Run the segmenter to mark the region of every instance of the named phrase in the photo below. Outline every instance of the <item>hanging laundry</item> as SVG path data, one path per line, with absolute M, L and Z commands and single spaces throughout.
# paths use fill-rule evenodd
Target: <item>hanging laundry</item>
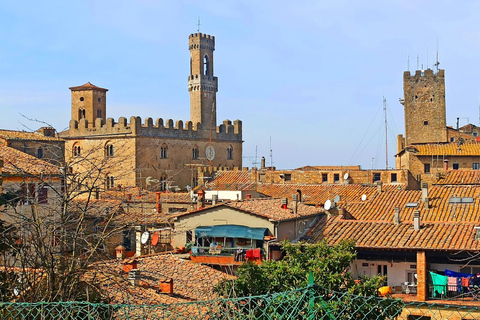
M 448 277 L 431 272 L 430 273 L 432 279 L 433 287 L 433 291 L 435 298 L 437 295 L 442 295 L 446 293 L 446 289 L 448 282 Z

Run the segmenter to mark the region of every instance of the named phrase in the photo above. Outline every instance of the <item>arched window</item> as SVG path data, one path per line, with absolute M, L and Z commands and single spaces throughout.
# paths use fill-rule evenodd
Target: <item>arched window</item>
M 232 160 L 233 158 L 233 147 L 231 146 L 230 145 L 227 149 L 227 158 L 228 160 Z
M 197 146 L 194 146 L 192 149 L 192 159 L 198 159 L 199 157 L 199 151 Z
M 72 151 L 73 156 L 76 157 L 81 156 L 81 148 L 79 144 L 77 143 L 75 144 L 74 145 Z
M 37 151 L 37 158 L 42 159 L 43 157 L 43 151 L 42 147 L 39 147 Z
M 78 118 L 79 120 L 85 118 L 86 116 L 85 109 L 81 108 L 79 110 L 79 114 Z
M 98 109 L 97 112 L 97 118 L 102 118 L 102 110 Z
M 168 148 L 166 144 L 163 144 L 161 147 L 160 153 L 160 157 L 161 159 L 165 159 L 167 158 L 167 154 Z
M 192 75 L 192 58 L 190 58 L 190 75 Z
M 204 57 L 203 70 L 203 74 L 205 75 L 209 75 L 209 60 L 208 55 L 205 55 Z
M 113 157 L 114 155 L 114 148 L 112 143 L 111 142 L 107 142 L 105 146 L 105 156 L 108 157 Z
M 107 190 L 113 188 L 114 188 L 115 180 L 114 176 L 108 175 L 106 178 L 106 188 Z

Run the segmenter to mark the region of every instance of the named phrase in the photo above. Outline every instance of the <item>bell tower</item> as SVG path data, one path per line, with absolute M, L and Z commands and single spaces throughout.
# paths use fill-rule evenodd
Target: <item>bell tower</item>
M 84 118 L 87 119 L 89 127 L 95 127 L 95 119 L 99 118 L 106 119 L 106 93 L 108 89 L 101 88 L 94 85 L 89 82 L 81 86 L 70 87 L 71 93 L 71 100 L 72 120 L 76 120 L 77 122 Z
M 191 120 L 195 126 L 199 121 L 202 125 L 202 129 L 215 129 L 216 125 L 216 93 L 218 90 L 218 78 L 214 76 L 213 69 L 214 60 L 213 53 L 215 49 L 215 37 L 200 33 L 194 33 L 189 36 L 190 64 L 190 74 L 188 80 L 188 88 L 190 96 Z

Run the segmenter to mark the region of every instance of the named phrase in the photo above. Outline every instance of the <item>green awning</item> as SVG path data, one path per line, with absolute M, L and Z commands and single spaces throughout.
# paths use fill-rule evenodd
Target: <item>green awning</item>
M 195 229 L 195 238 L 206 237 L 216 237 L 241 238 L 259 240 L 263 240 L 264 236 L 268 235 L 268 228 L 254 228 L 238 225 L 219 225 L 215 226 L 200 226 Z

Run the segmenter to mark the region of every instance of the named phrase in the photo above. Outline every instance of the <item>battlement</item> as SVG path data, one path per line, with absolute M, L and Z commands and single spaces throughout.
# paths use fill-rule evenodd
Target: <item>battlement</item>
M 444 69 L 440 69 L 437 73 L 434 73 L 434 71 L 430 69 L 426 69 L 428 70 L 416 70 L 414 74 L 412 75 L 410 71 L 405 71 L 404 74 L 404 79 L 405 81 L 413 79 L 424 78 L 445 78 Z
M 164 122 L 163 118 L 157 118 L 154 123 L 153 118 L 147 117 L 142 125 L 141 117 L 132 116 L 129 123 L 125 117 L 120 117 L 117 123 L 113 118 L 108 118 L 105 122 L 102 118 L 97 118 L 94 126 L 84 118 L 79 121 L 71 120 L 69 126 L 69 137 L 115 135 L 156 137 L 167 138 L 202 139 L 208 139 L 210 136 L 210 130 L 202 130 L 201 122 L 195 124 L 191 121 L 188 121 L 184 124 L 183 120 L 178 120 L 174 123 L 173 119 L 168 119 Z M 216 127 L 215 132 L 212 132 L 212 138 L 217 140 L 238 141 L 242 141 L 242 123 L 239 119 L 233 122 L 229 120 L 224 120 L 222 124 Z
M 189 50 L 196 49 L 202 49 L 214 51 L 215 49 L 215 38 L 216 37 L 205 34 L 199 33 L 194 33 L 189 36 Z

